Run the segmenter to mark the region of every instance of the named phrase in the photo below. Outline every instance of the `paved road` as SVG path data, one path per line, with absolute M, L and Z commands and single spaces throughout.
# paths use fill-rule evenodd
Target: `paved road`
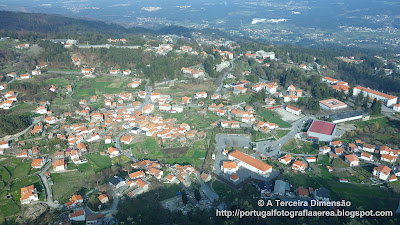
M 47 72 L 47 73 L 51 73 L 66 74 L 71 74 L 80 75 L 84 76 L 83 75 L 81 72 L 77 71 L 60 71 L 54 70 L 50 70 L 48 71 Z M 107 73 L 96 73 L 92 75 L 98 75 L 109 76 L 121 78 L 132 78 L 134 77 L 120 75 L 116 75 Z
M 276 141 L 272 141 L 268 140 L 269 141 L 264 141 L 256 142 L 256 151 L 264 155 L 264 156 L 271 157 L 278 155 L 282 146 L 295 136 L 296 133 L 300 132 L 304 122 L 308 121 L 310 119 L 314 119 L 314 117 L 310 116 L 306 116 L 299 120 L 298 120 L 292 124 L 292 126 L 291 130 L 287 135 Z M 271 151 L 269 152 L 265 149 L 270 148 Z
M 229 72 L 230 73 L 234 67 L 234 62 L 236 59 L 237 58 L 233 59 L 234 60 L 230 61 L 231 66 L 224 74 L 220 84 L 219 84 L 217 89 L 215 93 L 213 94 L 220 94 L 222 93 L 222 89 L 223 87 L 224 81 L 226 78 Z
M 201 186 L 201 189 L 203 192 L 210 200 L 212 203 L 215 199 L 219 198 L 218 194 L 213 191 L 207 184 L 205 184 L 201 178 L 201 176 L 199 172 L 197 170 L 196 175 L 196 176 Z
M 43 185 L 46 197 L 46 202 L 45 202 L 49 207 L 56 208 L 61 208 L 62 206 L 62 205 L 54 203 L 53 201 L 52 190 L 45 175 L 43 174 L 52 166 L 52 162 L 50 161 L 49 161 L 38 175 Z
M 129 158 L 132 162 L 134 162 L 136 161 L 134 157 L 128 153 L 124 151 L 120 144 L 120 138 L 128 132 L 126 129 L 119 134 L 115 140 L 115 146 L 120 152 L 122 154 Z M 150 98 L 151 93 L 152 89 L 148 84 L 149 84 L 149 80 L 146 80 L 145 89 L 146 93 L 146 97 L 144 100 L 143 105 L 142 103 L 138 110 L 141 111 L 145 105 L 149 104 Z
M 88 207 L 86 205 L 86 210 L 92 214 L 101 214 L 105 215 L 109 214 L 112 215 L 117 209 L 118 204 L 119 200 L 119 198 L 117 194 L 113 188 L 111 188 L 113 199 L 113 200 L 112 204 L 110 208 L 106 210 L 96 211 L 98 212 L 93 211 Z

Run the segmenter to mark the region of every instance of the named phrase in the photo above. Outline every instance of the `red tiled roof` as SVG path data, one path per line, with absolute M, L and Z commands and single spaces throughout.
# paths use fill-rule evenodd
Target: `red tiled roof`
M 309 132 L 313 132 L 322 134 L 331 135 L 333 132 L 336 126 L 335 124 L 328 122 L 322 121 L 318 121 L 314 120 L 308 131 Z

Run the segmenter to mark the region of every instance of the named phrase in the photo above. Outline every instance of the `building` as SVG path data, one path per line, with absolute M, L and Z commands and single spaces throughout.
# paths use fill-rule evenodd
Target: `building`
M 371 154 L 364 152 L 362 152 L 360 158 L 360 159 L 368 161 L 373 161 L 373 156 Z
M 45 165 L 46 161 L 44 158 L 39 158 L 37 159 L 33 159 L 32 164 L 31 162 L 31 167 L 35 169 L 39 169 L 43 167 Z
M 67 166 L 67 162 L 63 159 L 57 159 L 59 160 L 55 160 L 53 163 L 53 170 L 57 172 L 58 171 L 62 171 L 66 170 Z
M 357 96 L 360 92 L 361 94 L 362 92 L 363 96 L 369 96 L 369 98 L 380 100 L 386 104 L 387 106 L 391 106 L 397 103 L 397 97 L 392 95 L 390 95 L 377 91 L 367 88 L 359 86 L 357 86 L 353 88 L 353 96 Z
M 329 148 L 331 147 L 325 146 L 320 146 L 319 149 L 319 154 L 325 154 L 329 153 L 331 149 Z
M 328 141 L 332 141 L 334 136 L 336 132 L 336 124 L 324 121 L 320 121 L 314 120 L 309 123 L 306 134 L 310 138 L 315 139 L 319 141 L 323 141 L 327 142 Z
M 144 114 L 148 114 L 152 112 L 154 109 L 154 105 L 153 104 L 149 104 L 143 107 L 143 112 Z
M 393 105 L 393 110 L 397 112 L 400 112 L 400 104 L 397 104 Z
M 102 204 L 104 204 L 108 202 L 109 200 L 108 196 L 104 194 L 101 194 L 101 196 L 100 194 L 98 198 Z
M 339 80 L 329 77 L 323 77 L 322 80 L 324 82 L 326 82 L 330 84 L 335 84 L 335 83 L 339 82 Z
M 236 161 L 223 161 L 221 168 L 221 169 L 224 173 L 233 174 L 231 173 L 236 173 L 238 169 L 238 167 Z
M 307 169 L 307 164 L 306 164 L 301 161 L 297 160 L 295 161 L 294 161 L 291 168 L 294 170 L 299 171 L 305 171 L 306 167 Z
M 85 221 L 86 217 L 85 211 L 86 210 L 82 209 L 77 210 L 79 209 L 75 210 L 71 213 L 69 214 L 69 218 L 71 221 L 75 221 L 77 222 L 81 221 Z
M 344 103 L 336 99 L 326 99 L 328 100 L 323 100 L 319 101 L 320 106 L 322 109 L 329 110 L 338 110 L 342 109 L 347 108 L 347 105 Z
M 361 111 L 348 111 L 350 112 L 346 112 L 329 115 L 329 118 L 331 118 L 332 122 L 336 124 L 339 123 L 350 121 L 354 120 L 361 119 L 364 117 L 364 113 Z
M 286 111 L 287 111 L 295 115 L 300 116 L 301 112 L 301 109 L 299 109 L 295 107 L 288 105 L 286 105 Z
M 289 190 L 290 192 L 290 187 L 289 183 L 285 182 L 281 180 L 277 180 L 275 182 L 274 189 L 274 193 L 275 195 L 284 196 Z
M 112 176 L 114 177 L 109 178 L 108 182 L 110 182 L 108 183 L 117 189 L 125 185 L 126 183 L 127 182 L 123 179 L 117 176 Z
M 1 141 L 0 144 L 0 149 L 5 149 L 10 147 L 9 144 L 9 142 L 7 141 Z
M 374 168 L 373 171 L 373 175 L 382 180 L 387 181 L 389 178 L 391 173 L 391 169 L 388 166 L 384 165 L 379 165 L 379 166 Z
M 287 154 L 285 155 L 280 158 L 279 157 L 279 162 L 280 162 L 286 165 L 290 164 L 290 163 L 292 159 L 291 155 L 289 154 Z
M 32 185 L 25 187 L 21 188 L 21 196 L 20 200 L 22 205 L 25 204 L 29 204 L 33 201 L 37 201 L 39 200 L 38 195 L 37 189 L 33 187 L 35 186 L 33 185 Z
M 351 167 L 360 165 L 359 164 L 359 160 L 357 156 L 353 154 L 349 154 L 351 155 L 347 155 L 345 156 L 345 160 L 349 165 Z
M 272 167 L 269 165 L 263 162 L 248 155 L 237 150 L 234 151 L 228 154 L 228 158 L 231 160 L 237 160 L 239 161 L 238 166 L 242 166 L 251 171 L 264 175 L 268 173 L 272 172 Z
M 314 191 L 314 197 L 316 200 L 323 201 L 329 201 L 329 190 L 328 190 L 324 188 L 319 188 Z

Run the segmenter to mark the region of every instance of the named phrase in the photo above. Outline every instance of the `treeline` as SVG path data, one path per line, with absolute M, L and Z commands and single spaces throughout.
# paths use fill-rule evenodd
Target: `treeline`
M 31 116 L 29 112 L 28 114 L 14 115 L 12 115 L 0 114 L 0 137 L 5 137 L 3 136 L 15 134 L 23 130 L 31 124 Z

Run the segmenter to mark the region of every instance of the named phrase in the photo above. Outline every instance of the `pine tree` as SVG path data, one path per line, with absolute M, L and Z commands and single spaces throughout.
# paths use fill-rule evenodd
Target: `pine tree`
M 194 193 L 195 197 L 195 198 L 198 202 L 199 200 L 200 202 L 201 196 L 199 189 L 196 188 Z
M 188 197 L 185 191 L 186 190 L 182 190 L 182 202 L 186 205 L 188 202 Z

